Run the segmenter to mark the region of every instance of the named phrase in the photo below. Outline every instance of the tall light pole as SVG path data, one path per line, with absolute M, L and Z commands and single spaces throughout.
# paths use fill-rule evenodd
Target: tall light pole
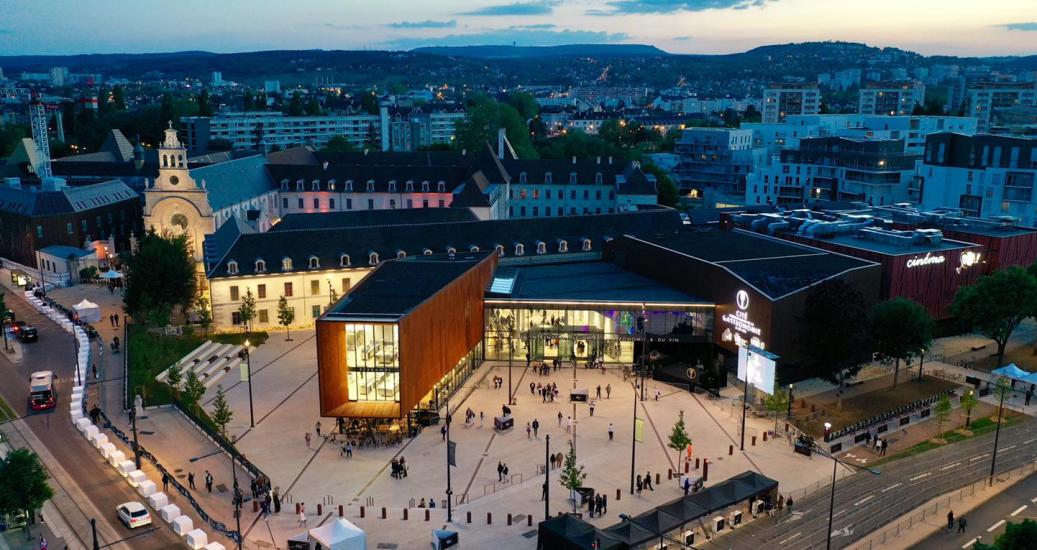
M 255 427 L 254 420 L 253 395 L 252 386 L 252 375 L 250 359 L 250 343 L 247 338 L 244 343 L 244 349 L 246 358 L 246 362 L 248 381 L 249 397 L 250 419 L 250 427 Z
M 748 405 L 748 395 L 749 385 L 748 378 L 748 371 L 746 374 L 746 380 L 743 381 L 744 387 L 742 410 L 742 412 L 740 442 L 740 451 L 744 451 L 744 446 L 746 427 L 746 416 Z
M 845 462 L 842 461 L 824 449 L 814 441 L 814 447 L 815 451 L 824 456 L 833 459 L 833 474 L 831 486 L 829 515 L 826 540 L 827 540 L 826 550 L 831 550 L 832 544 L 832 531 L 834 516 L 834 508 L 835 490 L 837 478 L 837 469 L 839 464 L 859 469 L 875 475 L 880 475 L 881 473 L 878 469 L 868 468 Z M 830 424 L 826 423 L 826 432 L 830 428 Z
M 549 507 L 550 467 L 550 436 L 549 434 L 545 436 L 545 483 L 544 487 L 545 513 L 545 521 L 550 520 Z
M 630 494 L 634 495 L 635 477 L 636 451 L 636 437 L 637 415 L 638 392 L 637 391 L 637 376 L 635 373 L 634 380 L 635 391 L 632 398 L 633 407 L 631 442 L 631 463 L 630 486 Z
M 133 438 L 133 446 L 135 466 L 138 471 L 141 467 L 141 461 L 139 452 L 139 448 L 137 426 L 136 419 L 137 421 L 136 405 L 134 404 L 130 410 L 130 415 L 131 427 Z
M 989 481 L 989 486 L 992 486 L 994 478 L 997 454 L 998 450 L 999 436 L 1003 413 L 1003 406 L 1005 395 L 1011 390 L 1001 382 L 1001 377 L 996 383 L 996 387 L 999 394 L 999 404 L 998 413 L 992 457 Z
M 237 549 L 242 550 L 242 542 L 243 536 L 241 530 L 241 524 L 240 520 L 241 510 L 241 500 L 239 497 L 240 492 L 236 476 L 236 467 L 235 460 L 233 455 L 229 455 L 231 460 L 232 472 L 233 488 L 234 516 L 236 521 L 237 539 Z M 224 432 L 224 437 L 227 437 Z
M 787 418 L 791 420 L 791 414 L 792 404 L 794 399 L 793 394 L 793 384 L 789 383 L 788 399 L 788 403 Z
M 451 466 L 451 456 L 450 452 L 451 446 L 450 434 L 451 416 L 449 406 L 449 392 L 446 401 L 446 409 L 445 420 L 446 424 L 447 456 L 447 487 L 446 491 L 447 499 L 447 510 L 448 514 L 447 521 L 452 523 L 452 503 Z
M 507 402 L 510 407 L 513 403 L 512 398 L 512 373 L 514 349 L 514 310 L 511 316 L 508 317 L 509 340 L 509 344 L 508 348 L 509 352 L 508 363 L 508 375 L 509 389 Z

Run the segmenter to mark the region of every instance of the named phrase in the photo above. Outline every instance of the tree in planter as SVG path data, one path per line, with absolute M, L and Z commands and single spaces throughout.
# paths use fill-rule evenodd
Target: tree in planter
M 978 401 L 974 391 L 970 390 L 965 392 L 960 399 L 960 404 L 962 409 L 966 415 L 966 420 L 963 426 L 967 430 L 970 426 L 970 422 L 971 414 Z
M 575 513 L 577 509 L 576 492 L 581 486 L 587 475 L 582 464 L 578 466 L 574 448 L 571 441 L 569 443 L 569 450 L 565 457 L 563 469 L 560 478 L 561 485 L 569 490 L 573 505 L 573 512 Z
M 931 318 L 924 308 L 911 300 L 899 297 L 879 303 L 872 307 L 868 315 L 867 324 L 874 351 L 886 358 L 893 359 L 895 367 L 894 371 L 893 388 L 897 383 L 900 363 L 921 354 L 931 344 L 934 326 Z
M 295 316 L 294 309 L 289 307 L 285 296 L 281 296 L 278 303 L 278 311 L 277 311 L 279 323 L 282 326 L 286 328 L 286 341 L 291 341 L 290 334 L 290 325 L 294 322 Z
M 41 508 L 45 502 L 53 497 L 54 493 L 47 483 L 48 474 L 42 463 L 36 455 L 27 449 L 14 449 L 0 463 L 0 516 L 24 513 L 31 518 Z M 25 526 L 26 540 L 30 538 L 28 520 Z
M 804 363 L 811 375 L 823 378 L 840 386 L 837 407 L 841 409 L 842 392 L 846 379 L 853 378 L 861 368 L 861 351 L 868 349 L 866 327 L 866 305 L 862 294 L 844 281 L 836 279 L 823 282 L 811 288 L 806 297 L 802 316 L 798 318 L 800 330 L 797 343 L 802 352 Z
M 209 299 L 206 296 L 202 295 L 195 300 L 195 309 L 198 317 L 198 321 L 202 328 L 205 334 L 207 334 L 212 325 L 213 322 Z
M 252 320 L 256 317 L 256 298 L 250 288 L 246 290 L 246 294 L 242 297 L 238 312 L 241 321 L 245 329 L 246 334 L 250 332 Z
M 970 326 L 973 330 L 994 341 L 997 345 L 996 360 L 996 368 L 1002 365 L 1006 346 L 1012 333 L 1019 324 L 1037 310 L 1037 278 L 1022 268 L 1012 267 L 979 278 L 975 284 L 959 289 L 955 297 L 952 310 L 954 315 Z
M 186 311 L 196 300 L 196 266 L 190 239 L 185 235 L 177 235 L 167 232 L 160 235 L 151 229 L 141 238 L 136 252 L 127 263 L 124 298 L 127 313 L 139 319 L 145 319 L 150 323 L 167 321 L 176 307 Z
M 188 371 L 188 373 L 182 394 L 186 405 L 197 407 L 198 400 L 202 397 L 206 389 L 204 385 L 198 377 L 194 370 Z
M 939 438 L 942 433 L 942 425 L 950 418 L 951 412 L 951 403 L 948 395 L 944 394 L 938 400 L 933 409 L 933 414 L 937 422 L 937 433 L 936 437 Z
M 776 388 L 774 394 L 766 397 L 764 401 L 767 410 L 774 413 L 775 423 L 774 433 L 777 433 L 778 429 L 778 415 L 787 411 L 789 404 L 789 395 L 784 388 Z
M 183 380 L 183 374 L 181 368 L 175 364 L 169 368 L 167 372 L 167 384 L 169 385 L 175 399 L 179 399 L 180 389 L 180 385 Z
M 685 450 L 688 445 L 692 444 L 692 440 L 686 431 L 683 409 L 679 413 L 678 420 L 673 427 L 669 436 L 669 440 L 667 446 L 677 452 L 678 461 L 677 462 L 679 472 L 680 470 L 681 452 Z
M 226 429 L 233 417 L 233 413 L 230 408 L 226 400 L 222 385 L 218 385 L 216 395 L 213 401 L 213 408 L 210 417 L 219 434 L 226 438 L 227 436 Z

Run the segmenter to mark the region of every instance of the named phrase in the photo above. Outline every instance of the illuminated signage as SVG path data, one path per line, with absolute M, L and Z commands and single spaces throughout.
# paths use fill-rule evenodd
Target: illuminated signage
M 925 256 L 918 256 L 908 259 L 906 263 L 906 268 L 911 268 L 923 266 L 943 264 L 945 261 L 945 256 L 941 255 L 933 255 L 927 252 Z
M 960 274 L 964 270 L 977 264 L 981 261 L 982 256 L 980 253 L 970 250 L 962 252 L 959 258 L 959 265 L 956 269 L 956 272 Z
M 738 310 L 721 315 L 721 321 L 729 326 L 721 334 L 721 340 L 725 342 L 732 342 L 737 346 L 753 345 L 764 349 L 764 343 L 760 338 L 763 330 L 751 320 L 749 312 L 749 293 L 744 290 L 738 290 L 735 297 L 735 305 Z

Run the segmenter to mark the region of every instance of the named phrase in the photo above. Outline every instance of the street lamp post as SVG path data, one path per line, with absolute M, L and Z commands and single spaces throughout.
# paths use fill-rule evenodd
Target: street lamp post
M 971 407 L 967 409 L 966 428 L 967 429 L 970 427 L 971 413 L 972 408 Z M 969 389 L 968 394 L 970 397 L 974 395 L 974 390 L 970 390 Z
M 133 405 L 130 410 L 130 415 L 131 427 L 133 438 L 133 446 L 135 465 L 138 470 L 141 468 L 141 461 L 139 451 L 139 445 L 138 441 L 136 405 Z
M 241 550 L 243 535 L 241 529 L 240 514 L 241 516 L 241 500 L 239 497 L 240 492 L 236 476 L 236 466 L 234 456 L 230 455 L 232 470 L 233 491 L 234 515 L 236 522 L 236 528 L 238 536 L 236 541 L 238 549 Z
M 744 446 L 746 427 L 746 415 L 748 407 L 748 395 L 749 389 L 748 374 L 745 381 L 743 381 L 744 385 L 744 391 L 743 396 L 741 428 L 740 443 L 740 451 L 744 451 Z
M 791 414 L 792 404 L 794 399 L 793 394 L 793 384 L 790 383 L 789 386 L 788 399 L 788 403 L 787 418 L 791 420 Z
M 827 540 L 826 550 L 831 550 L 832 546 L 832 532 L 834 517 L 834 504 L 838 465 L 841 464 L 862 470 L 875 475 L 880 475 L 880 471 L 876 469 L 868 468 L 850 463 L 843 462 L 827 451 L 823 449 L 815 442 L 814 447 L 817 452 L 833 460 L 833 474 L 831 486 L 829 514 L 826 540 Z M 826 432 L 830 428 L 830 424 L 826 422 Z
M 91 522 L 92 540 L 92 550 L 99 550 L 99 543 L 97 535 L 96 526 L 96 519 L 91 517 L 90 524 Z
M 994 445 L 992 455 L 990 474 L 988 486 L 992 486 L 994 478 L 997 454 L 998 450 L 999 436 L 1003 413 L 1003 406 L 1005 395 L 1009 392 L 1009 388 L 1002 386 L 999 381 L 997 385 L 997 390 L 999 394 L 999 402 L 998 415 L 995 434 Z
M 550 520 L 549 507 L 550 467 L 550 436 L 549 434 L 545 436 L 545 480 L 544 484 L 545 516 L 545 521 Z
M 638 401 L 637 386 L 637 377 L 636 373 L 634 378 L 635 390 L 632 401 L 633 405 L 631 444 L 631 462 L 630 485 L 630 494 L 634 495 L 635 477 L 636 451 L 636 437 L 637 415 L 637 405 Z
M 513 393 L 512 386 L 512 373 L 514 349 L 514 316 L 508 317 L 509 341 L 508 373 L 509 389 L 507 402 L 509 406 L 513 405 L 512 397 Z
M 447 499 L 447 510 L 448 514 L 447 521 L 452 523 L 452 492 L 450 464 L 450 449 L 451 445 L 450 434 L 451 417 L 449 405 L 449 393 L 446 402 L 446 412 L 445 417 L 446 427 L 447 453 L 447 487 L 446 491 Z
M 250 416 L 250 427 L 255 427 L 254 420 L 253 395 L 252 386 L 252 375 L 250 357 L 250 343 L 247 338 L 244 343 L 244 348 L 246 359 L 246 363 L 248 379 L 249 398 Z

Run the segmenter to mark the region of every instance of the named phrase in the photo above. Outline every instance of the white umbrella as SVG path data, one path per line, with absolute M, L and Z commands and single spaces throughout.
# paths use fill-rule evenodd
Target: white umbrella
M 110 270 L 98 276 L 102 279 L 118 279 L 124 277 L 120 272 L 110 269 Z

